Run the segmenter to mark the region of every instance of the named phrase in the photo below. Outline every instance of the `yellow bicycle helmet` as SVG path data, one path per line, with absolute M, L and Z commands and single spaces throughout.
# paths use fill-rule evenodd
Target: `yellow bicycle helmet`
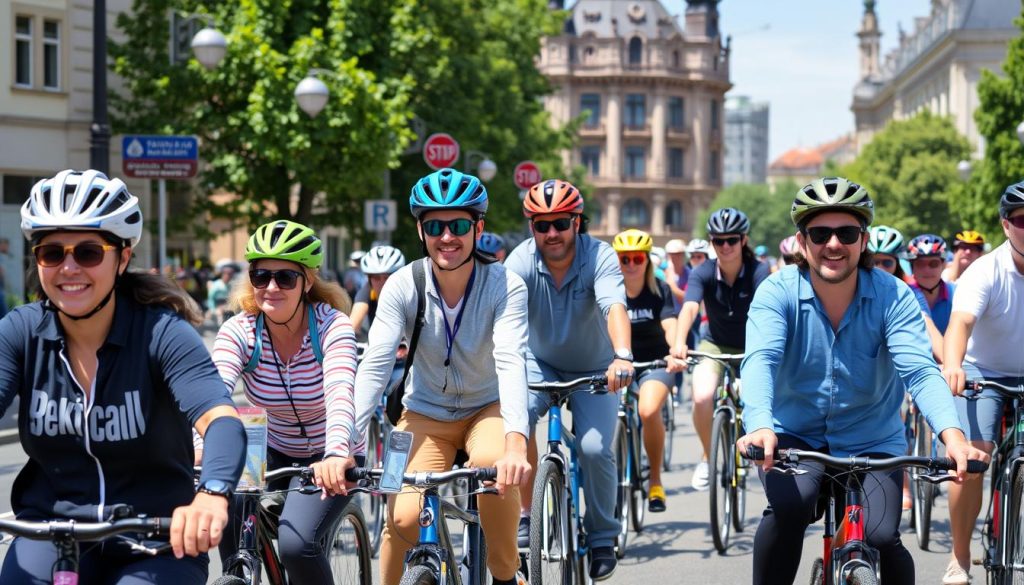
M 984 245 L 985 241 L 984 236 L 976 230 L 965 230 L 957 233 L 955 236 L 955 244 L 973 245 L 980 246 Z
M 616 235 L 613 241 L 613 247 L 616 252 L 641 252 L 648 253 L 652 250 L 653 242 L 651 236 L 646 232 L 636 229 L 628 229 Z

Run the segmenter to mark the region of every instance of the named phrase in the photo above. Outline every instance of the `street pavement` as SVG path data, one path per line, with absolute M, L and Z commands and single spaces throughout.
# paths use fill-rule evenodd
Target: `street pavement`
M 746 529 L 733 537 L 731 546 L 725 555 L 715 553 L 707 527 L 708 501 L 707 492 L 696 492 L 689 487 L 691 473 L 699 451 L 689 418 L 689 410 L 684 405 L 677 412 L 679 426 L 674 443 L 675 460 L 671 470 L 663 476 L 668 496 L 668 510 L 662 514 L 647 514 L 647 525 L 641 535 L 632 535 L 626 557 L 607 584 L 612 585 L 633 585 L 637 583 L 693 584 L 700 585 L 750 583 L 753 534 L 766 501 L 756 476 L 750 483 L 748 497 L 748 521 Z M 947 498 L 943 496 L 937 499 L 934 513 L 931 551 L 920 550 L 911 531 L 904 529 L 903 541 L 915 558 L 918 584 L 939 584 L 949 553 Z M 0 445 L 0 515 L 8 511 L 11 484 L 25 457 L 19 444 Z M 807 532 L 798 583 L 809 582 L 809 565 L 821 552 L 821 526 L 812 526 Z M 983 570 L 976 566 L 972 570 L 976 582 L 984 579 Z M 215 557 L 211 563 L 211 575 L 217 575 L 219 563 Z M 980 558 L 980 545 L 975 532 L 975 558 Z M 0 547 L 0 558 L 6 551 L 6 547 Z

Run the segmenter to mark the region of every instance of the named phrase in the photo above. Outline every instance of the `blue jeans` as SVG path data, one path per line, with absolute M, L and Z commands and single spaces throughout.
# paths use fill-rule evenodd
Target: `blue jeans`
M 617 426 L 618 400 L 615 394 L 592 394 L 582 390 L 571 395 L 569 399 L 577 443 L 576 448 L 583 474 L 583 491 L 587 506 L 583 523 L 588 535 L 590 548 L 612 546 L 619 531 L 619 525 L 615 517 L 617 474 L 613 444 Z M 604 374 L 605 370 L 590 372 L 566 372 L 557 370 L 527 354 L 527 371 L 529 384 L 550 381 L 566 381 L 587 375 Z M 550 405 L 550 395 L 540 392 L 530 392 L 529 401 L 531 436 L 539 418 L 546 414 Z

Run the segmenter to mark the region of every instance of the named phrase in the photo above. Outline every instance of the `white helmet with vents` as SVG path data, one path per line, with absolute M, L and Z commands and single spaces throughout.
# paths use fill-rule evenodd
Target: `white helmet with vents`
M 131 194 L 121 179 L 110 179 L 101 172 L 94 170 L 83 171 L 63 170 L 52 178 L 39 181 L 33 187 L 28 199 L 21 208 L 21 228 L 26 238 L 30 240 L 46 232 L 71 230 L 106 232 L 136 247 L 141 237 L 143 225 L 138 198 Z
M 386 245 L 372 247 L 360 260 L 361 269 L 364 274 L 392 274 L 405 265 L 405 259 L 403 254 L 396 248 Z

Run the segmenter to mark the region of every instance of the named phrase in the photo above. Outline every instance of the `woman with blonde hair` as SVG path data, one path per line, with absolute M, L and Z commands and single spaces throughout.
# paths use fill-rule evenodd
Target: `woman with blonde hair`
M 656 278 L 650 256 L 653 244 L 650 234 L 639 230 L 631 229 L 618 234 L 613 241 L 613 247 L 618 255 L 627 297 L 627 311 L 631 321 L 632 347 L 635 360 L 642 362 L 665 358 L 669 354 L 670 343 L 673 339 L 676 313 L 670 288 L 664 281 Z M 658 463 L 662 460 L 665 438 L 665 429 L 661 414 L 663 404 L 674 382 L 674 375 L 662 368 L 643 371 L 637 380 L 640 389 L 638 409 L 643 427 L 643 442 L 649 461 Z M 666 508 L 666 496 L 661 480 L 661 464 L 651 463 L 650 471 L 649 511 L 662 513 Z
M 248 402 L 267 411 L 268 431 L 267 470 L 297 465 L 314 467 L 316 484 L 323 489 L 323 495 L 291 492 L 286 499 L 280 521 L 279 552 L 290 581 L 298 583 L 334 583 L 324 546 L 327 533 L 336 523 L 349 499 L 345 491 L 344 474 L 349 451 L 346 429 L 353 423 L 353 385 L 356 368 L 356 340 L 347 312 L 350 308 L 349 298 L 339 285 L 322 280 L 317 272 L 323 260 L 322 244 L 312 229 L 295 222 L 280 220 L 260 226 L 248 241 L 244 258 L 250 263 L 247 277 L 232 292 L 232 304 L 241 311 L 220 328 L 213 352 L 214 361 L 226 386 L 232 389 L 241 376 Z M 221 542 L 222 559 L 233 553 L 238 541 L 239 519 L 232 514 L 229 535 Z M 288 485 L 269 485 L 270 489 L 283 489 Z

